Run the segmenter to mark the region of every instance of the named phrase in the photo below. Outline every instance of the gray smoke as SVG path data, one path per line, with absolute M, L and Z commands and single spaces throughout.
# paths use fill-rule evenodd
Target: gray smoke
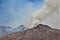
M 59 20 L 60 14 L 60 8 L 59 10 L 60 5 L 60 1 L 58 0 L 47 0 L 45 4 L 42 9 L 38 10 L 40 11 L 34 12 L 37 14 L 33 15 L 33 18 L 32 18 L 30 26 L 32 26 L 29 28 L 33 28 L 32 27 L 37 25 L 38 24 L 42 24 L 40 23 L 45 24 L 51 26 L 53 28 L 60 29 L 60 20 L 59 22 L 60 18 Z

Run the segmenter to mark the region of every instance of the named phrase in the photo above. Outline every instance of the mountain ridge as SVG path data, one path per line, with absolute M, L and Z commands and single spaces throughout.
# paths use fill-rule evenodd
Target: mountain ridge
M 60 40 L 60 30 L 51 28 L 49 26 L 40 24 L 35 27 L 30 29 L 28 29 L 22 32 L 18 32 L 11 34 L 4 35 L 4 36 L 0 38 L 0 40 Z
M 6 34 L 11 34 L 15 32 L 19 32 L 20 30 L 20 32 L 26 30 L 27 28 L 23 25 L 21 25 L 15 28 L 11 28 L 10 26 L 6 27 L 8 26 L 0 26 L 0 36 Z

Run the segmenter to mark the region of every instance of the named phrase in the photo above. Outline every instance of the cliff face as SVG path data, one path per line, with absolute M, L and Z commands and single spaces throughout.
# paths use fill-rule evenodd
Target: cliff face
M 22 32 L 19 32 L 11 34 L 4 35 L 4 36 L 0 38 L 0 40 L 60 40 L 60 30 L 50 28 L 49 26 L 40 24 L 35 27 L 30 29 L 28 29 Z

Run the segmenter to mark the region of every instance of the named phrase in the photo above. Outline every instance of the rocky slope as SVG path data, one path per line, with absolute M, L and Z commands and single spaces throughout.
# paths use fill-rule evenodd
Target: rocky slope
M 22 32 L 19 32 L 11 34 L 7 34 L 0 38 L 0 40 L 60 40 L 60 30 L 56 29 L 53 29 L 46 25 L 38 24 L 40 25 L 36 25 L 38 26 L 30 29 L 28 29 Z

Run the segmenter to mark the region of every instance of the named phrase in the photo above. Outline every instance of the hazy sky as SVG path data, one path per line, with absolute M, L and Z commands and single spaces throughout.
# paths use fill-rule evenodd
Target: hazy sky
M 30 20 L 32 16 L 32 14 L 40 9 L 41 9 L 42 5 L 44 4 L 44 0 L 0 0 L 0 25 L 5 25 L 9 26 L 16 27 L 22 24 L 25 25 L 26 23 L 26 21 L 27 23 L 29 19 Z

